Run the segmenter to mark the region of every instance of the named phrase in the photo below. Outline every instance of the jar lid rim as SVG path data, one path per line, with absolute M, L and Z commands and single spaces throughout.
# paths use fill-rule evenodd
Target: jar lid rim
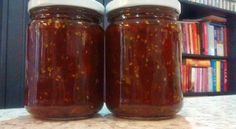
M 93 10 L 103 15 L 105 11 L 105 7 L 102 4 L 95 0 L 29 0 L 28 5 L 28 12 L 34 8 L 41 7 L 51 6 L 58 5 L 72 6 L 85 8 Z
M 117 9 L 131 7 L 147 5 L 152 6 L 160 6 L 169 7 L 175 9 L 176 9 L 179 14 L 181 13 L 181 5 L 179 1 L 177 0 L 113 0 L 109 2 L 106 6 L 106 13 L 108 13 Z

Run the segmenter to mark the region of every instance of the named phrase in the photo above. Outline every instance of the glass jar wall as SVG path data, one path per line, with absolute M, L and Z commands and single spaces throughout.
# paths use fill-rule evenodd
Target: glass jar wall
M 102 28 L 100 25 L 103 15 L 94 10 L 73 6 L 54 5 L 56 6 L 38 7 L 30 10 L 31 22 L 28 29 L 28 35 L 26 65 L 26 94 L 25 101 L 26 109 L 35 117 L 43 119 L 51 119 L 55 120 L 59 119 L 77 119 L 90 117 L 98 112 L 101 108 L 103 104 L 103 95 L 104 45 L 104 33 Z
M 173 117 L 181 109 L 183 97 L 181 89 L 181 57 L 180 30 L 177 21 L 179 14 L 174 8 L 159 6 L 153 6 L 147 5 L 145 6 L 139 6 L 119 8 L 111 11 L 108 10 L 108 17 L 110 24 L 106 31 L 106 102 L 107 106 L 115 116 L 128 118 L 143 119 L 161 119 Z

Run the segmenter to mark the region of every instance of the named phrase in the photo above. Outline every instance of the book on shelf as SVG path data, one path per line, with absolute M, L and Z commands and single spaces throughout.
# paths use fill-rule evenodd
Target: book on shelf
M 230 0 L 182 0 L 185 1 L 189 1 L 202 4 L 214 7 L 223 9 L 232 11 L 236 11 L 236 1 Z
M 182 89 L 184 93 L 197 93 L 218 92 L 228 92 L 228 87 L 227 68 L 227 61 L 225 60 L 205 60 L 189 59 L 185 59 L 183 60 L 182 69 Z
M 228 51 L 227 47 L 228 45 L 227 36 L 228 36 L 227 32 L 227 28 L 225 24 L 226 24 L 227 20 L 224 18 L 212 15 L 212 16 L 205 17 L 200 19 L 186 19 L 181 22 L 182 36 L 182 43 L 183 47 L 182 48 L 183 53 L 188 54 L 200 55 L 221 56 L 228 56 Z

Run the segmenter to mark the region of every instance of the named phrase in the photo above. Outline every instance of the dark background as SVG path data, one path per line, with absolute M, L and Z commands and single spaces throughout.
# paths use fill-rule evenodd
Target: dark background
M 27 22 L 28 17 L 27 12 L 27 0 L 0 0 L 0 7 L 1 11 L 0 15 L 0 23 L 1 21 L 0 28 L 0 65 L 0 108 L 19 107 L 23 105 L 24 85 L 24 62 L 25 40 L 25 30 Z

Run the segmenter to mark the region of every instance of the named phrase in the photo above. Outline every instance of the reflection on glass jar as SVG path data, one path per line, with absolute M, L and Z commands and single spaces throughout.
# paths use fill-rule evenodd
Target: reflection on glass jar
M 110 24 L 106 31 L 106 104 L 115 116 L 128 118 L 143 119 L 161 119 L 173 117 L 181 109 L 183 97 L 181 89 L 181 57 L 180 30 L 177 21 L 179 14 L 174 8 L 159 6 L 151 6 L 140 6 L 120 8 L 108 12 L 108 17 Z M 111 7 L 107 7 L 108 10 Z

